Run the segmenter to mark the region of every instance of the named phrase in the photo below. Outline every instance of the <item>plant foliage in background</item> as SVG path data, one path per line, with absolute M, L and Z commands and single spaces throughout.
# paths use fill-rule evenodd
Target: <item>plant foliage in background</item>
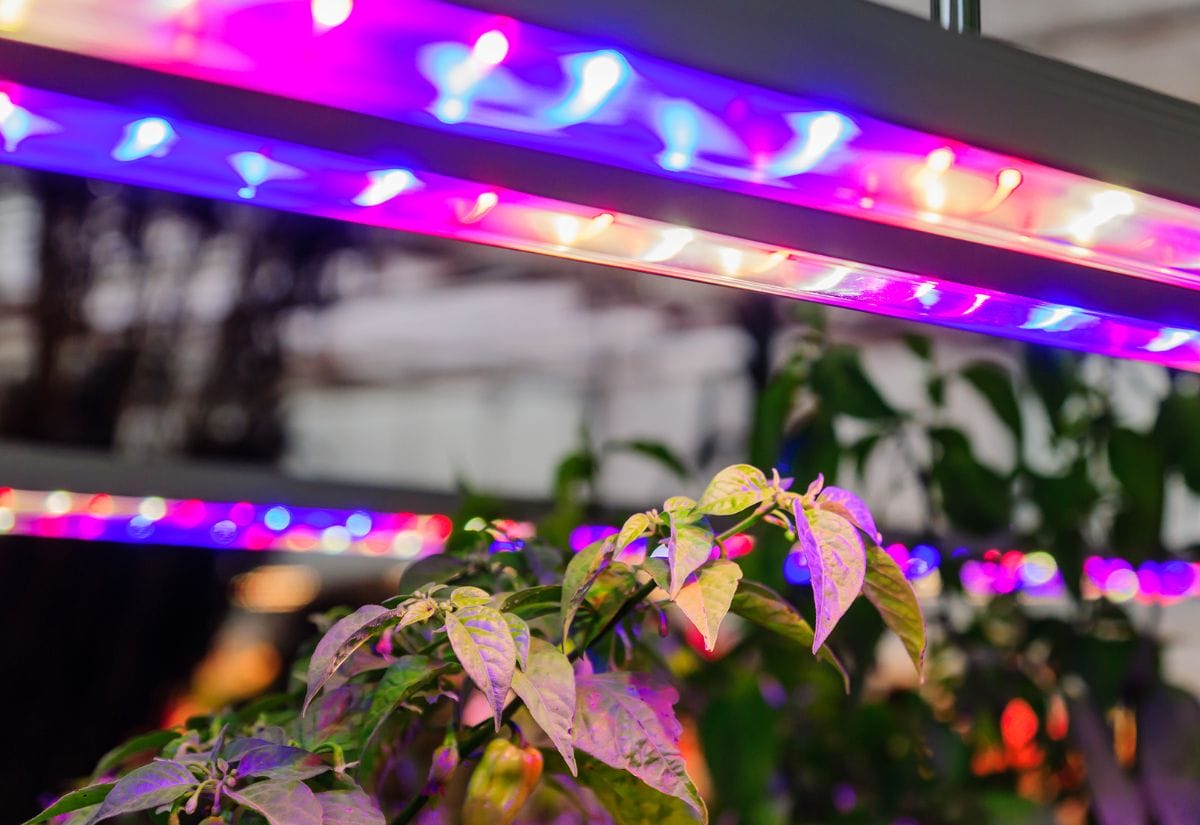
M 685 764 L 677 690 L 671 685 L 653 629 L 666 627 L 664 610 L 677 611 L 712 651 L 730 612 L 846 672 L 825 642 L 852 604 L 862 595 L 903 641 L 918 671 L 923 665 L 925 629 L 918 603 L 901 570 L 877 547 L 880 538 L 870 514 L 857 496 L 817 479 L 800 494 L 789 481 L 742 464 L 718 472 L 698 499 L 674 496 L 657 509 L 631 515 L 617 533 L 571 555 L 533 543 L 514 553 L 488 553 L 498 527 L 484 523 L 472 548 L 412 564 L 392 599 L 323 618 L 324 634 L 297 670 L 296 689 L 232 710 L 190 720 L 183 729 L 150 733 L 119 747 L 101 759 L 90 782 L 62 797 L 26 825 L 48 822 L 90 825 L 133 813 L 161 823 L 267 823 L 271 825 L 379 825 L 423 820 L 495 825 L 575 814 L 576 821 L 630 823 L 707 822 L 707 808 Z M 814 574 L 815 627 L 771 588 L 748 579 L 723 546 L 732 536 L 760 522 L 773 527 L 802 552 Z M 737 521 L 718 533 L 711 519 Z
M 792 697 L 776 700 L 734 674 L 742 661 L 720 661 L 696 673 L 691 682 L 722 715 L 707 727 L 704 746 L 736 766 L 758 757 L 761 765 L 714 777 L 730 796 L 736 786 L 757 789 L 738 803 L 743 811 L 767 791 L 762 772 L 794 778 L 778 792 L 791 808 L 812 811 L 813 821 L 851 823 L 912 819 L 926 825 L 953 823 L 1148 825 L 1193 822 L 1200 807 L 1200 756 L 1189 720 L 1200 718 L 1197 698 L 1167 684 L 1161 672 L 1163 609 L 1152 605 L 1136 623 L 1125 607 L 1080 589 L 1087 556 L 1119 554 L 1133 563 L 1195 558 L 1194 549 L 1169 546 L 1165 507 L 1170 487 L 1200 492 L 1200 387 L 1194 377 L 1154 367 L 1023 345 L 971 357 L 926 337 L 905 336 L 915 378 L 903 409 L 875 385 L 856 348 L 832 340 L 822 312 L 812 312 L 800 338 L 760 399 L 751 454 L 800 475 L 818 466 L 837 481 L 878 491 L 881 479 L 897 480 L 920 495 L 911 511 L 923 524 L 911 538 L 948 549 L 963 542 L 963 553 L 944 560 L 938 578 L 942 594 L 928 615 L 931 636 L 925 682 L 917 696 L 901 681 L 830 713 L 803 712 Z M 1050 551 L 1068 592 L 1050 604 L 1025 601 L 1017 592 L 965 599 L 957 576 L 963 562 L 982 559 L 992 547 L 993 563 L 1002 564 L 1006 548 Z M 879 634 L 852 611 L 842 623 L 839 652 L 861 666 L 875 659 Z M 973 393 L 981 416 L 997 431 L 992 446 L 1011 444 L 1007 464 L 983 459 L 961 413 Z M 741 750 L 734 731 L 763 718 L 769 703 L 777 730 L 751 753 Z M 776 575 L 788 547 L 763 541 L 753 558 L 763 577 Z M 773 659 L 760 672 L 791 688 L 798 676 Z M 782 821 L 767 810 L 757 821 Z

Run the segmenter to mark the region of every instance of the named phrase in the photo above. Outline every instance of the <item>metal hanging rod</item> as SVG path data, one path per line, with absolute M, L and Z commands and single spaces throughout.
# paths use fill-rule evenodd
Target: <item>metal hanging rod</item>
M 930 0 L 931 14 L 931 19 L 937 23 L 944 29 L 958 33 L 969 33 L 978 34 L 981 29 L 980 0 Z

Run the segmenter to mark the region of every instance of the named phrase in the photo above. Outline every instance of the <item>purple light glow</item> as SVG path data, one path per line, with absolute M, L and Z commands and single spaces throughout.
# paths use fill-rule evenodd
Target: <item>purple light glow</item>
M 253 0 L 123 4 L 119 10 L 104 0 L 42 0 L 6 26 L 5 36 L 171 73 L 497 140 L 772 199 L 1200 289 L 1200 209 L 856 114 L 836 112 L 815 101 L 783 94 L 578 37 L 435 0 Z M 1191 331 L 1157 337 L 1155 347 L 1172 347 Z
M 47 126 L 37 133 L 25 132 L 16 149 L 0 157 L 11 163 L 228 200 L 248 199 L 263 206 L 401 230 L 446 237 L 751 290 L 1028 341 L 1150 361 L 1177 368 L 1200 371 L 1200 332 L 1165 328 L 1136 319 L 1047 304 L 1011 294 L 990 292 L 882 267 L 876 267 L 548 199 L 478 183 L 261 138 L 23 87 L 0 87 L 12 111 L 19 109 Z M 157 123 L 147 139 L 150 151 L 129 160 L 114 159 L 109 149 L 129 140 L 130 123 Z
M 403 559 L 411 559 L 441 552 L 452 527 L 447 516 L 296 507 L 273 504 L 165 499 L 153 496 L 141 498 L 61 491 L 45 492 L 0 488 L 0 534 L 137 544 L 188 546 L 216 549 L 334 553 Z

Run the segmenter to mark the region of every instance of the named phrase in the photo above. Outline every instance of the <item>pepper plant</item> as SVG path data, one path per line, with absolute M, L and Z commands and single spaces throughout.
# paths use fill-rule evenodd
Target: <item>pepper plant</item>
M 573 811 L 588 823 L 606 817 L 619 824 L 707 822 L 706 805 L 686 769 L 674 689 L 660 652 L 669 611 L 693 626 L 711 651 L 729 612 L 801 646 L 849 677 L 826 641 L 853 601 L 863 595 L 902 640 L 918 671 L 922 667 L 926 632 L 917 600 L 901 570 L 883 550 L 871 514 L 857 497 L 818 478 L 802 494 L 791 490 L 791 481 L 744 464 L 718 472 L 697 500 L 681 496 L 629 517 L 617 532 L 572 555 L 530 541 L 515 552 L 489 552 L 504 523 L 475 521 L 475 540 L 460 550 L 414 562 L 401 577 L 398 596 L 318 619 L 323 631 L 288 691 L 136 738 L 103 756 L 89 782 L 64 796 L 25 825 L 47 822 L 89 825 L 132 814 L 160 824 L 376 825 L 425 821 L 504 824 Z M 812 570 L 815 623 L 767 586 L 747 579 L 724 545 L 731 537 L 759 523 L 785 534 Z M 471 707 L 483 705 L 486 719 L 472 719 Z

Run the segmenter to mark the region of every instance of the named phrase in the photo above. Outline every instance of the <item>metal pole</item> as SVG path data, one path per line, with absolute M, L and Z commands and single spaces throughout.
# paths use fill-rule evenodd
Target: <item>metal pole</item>
M 931 19 L 945 29 L 952 32 L 977 34 L 981 31 L 980 0 L 930 0 Z

